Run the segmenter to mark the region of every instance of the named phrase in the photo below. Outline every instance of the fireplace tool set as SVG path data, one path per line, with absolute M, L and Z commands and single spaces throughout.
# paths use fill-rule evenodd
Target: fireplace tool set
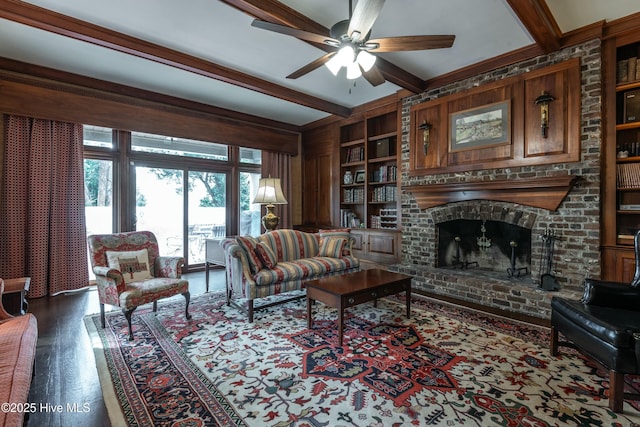
M 456 243 L 456 253 L 454 257 L 453 255 L 453 260 L 452 265 L 455 267 L 460 267 L 461 269 L 465 269 L 470 266 L 474 264 L 477 268 L 479 265 L 477 261 L 471 261 L 461 260 L 460 253 L 460 247 L 461 237 L 457 236 L 453 239 Z
M 541 254 L 541 265 L 540 288 L 545 290 L 554 291 L 559 290 L 559 285 L 553 273 L 553 268 L 554 248 L 556 240 L 563 240 L 557 236 L 556 232 L 551 230 L 547 229 L 541 237 L 543 241 L 543 250 Z
M 509 243 L 511 248 L 510 266 L 507 270 L 508 277 L 520 277 L 524 273 L 525 275 L 528 274 L 528 267 L 516 267 L 516 248 L 518 247 L 518 243 L 512 239 Z

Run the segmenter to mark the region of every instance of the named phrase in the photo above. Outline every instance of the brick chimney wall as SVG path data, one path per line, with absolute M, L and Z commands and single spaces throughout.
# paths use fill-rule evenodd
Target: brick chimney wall
M 426 184 L 468 182 L 486 180 L 513 180 L 554 175 L 578 175 L 580 179 L 556 211 L 528 207 L 511 203 L 488 201 L 459 202 L 428 209 L 419 209 L 410 191 L 402 191 L 402 263 L 391 269 L 414 275 L 414 288 L 506 310 L 542 318 L 550 317 L 549 303 L 552 296 L 557 295 L 580 298 L 584 277 L 600 277 L 600 206 L 601 108 L 602 91 L 601 78 L 601 40 L 594 40 L 502 68 L 402 99 L 402 125 L 401 174 L 402 186 Z M 414 105 L 561 62 L 580 57 L 581 72 L 581 161 L 572 163 L 516 167 L 414 177 L 409 176 L 409 148 L 410 108 Z M 446 219 L 473 216 L 476 212 L 486 216 L 499 216 L 506 212 L 517 212 L 530 220 L 532 232 L 532 273 L 533 285 L 521 285 L 499 280 L 491 281 L 474 277 L 472 271 L 452 272 L 436 268 L 437 246 L 436 224 Z M 539 276 L 541 272 L 542 235 L 546 229 L 554 230 L 562 240 L 555 244 L 554 269 L 561 291 L 552 292 L 539 289 Z

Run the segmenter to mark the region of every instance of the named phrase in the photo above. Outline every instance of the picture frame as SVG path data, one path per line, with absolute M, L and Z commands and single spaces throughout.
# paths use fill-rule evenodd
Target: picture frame
M 450 145 L 450 152 L 455 152 L 471 150 L 494 146 L 507 145 L 511 145 L 511 133 L 510 100 L 507 100 L 456 112 L 449 115 Z
M 365 171 L 363 170 L 358 170 L 355 172 L 354 179 L 354 183 L 364 183 L 365 181 Z

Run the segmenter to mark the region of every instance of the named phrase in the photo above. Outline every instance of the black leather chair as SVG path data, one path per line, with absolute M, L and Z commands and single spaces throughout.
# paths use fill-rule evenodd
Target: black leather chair
M 634 236 L 636 265 L 635 274 L 631 284 L 604 281 L 586 278 L 583 298 L 579 301 L 573 301 L 558 297 L 554 297 L 551 302 L 551 356 L 557 356 L 559 345 L 574 347 L 609 370 L 609 409 L 620 414 L 623 410 L 624 399 L 640 400 L 640 394 L 624 392 L 624 374 L 640 374 L 640 231 Z M 558 333 L 562 334 L 568 341 L 559 342 Z

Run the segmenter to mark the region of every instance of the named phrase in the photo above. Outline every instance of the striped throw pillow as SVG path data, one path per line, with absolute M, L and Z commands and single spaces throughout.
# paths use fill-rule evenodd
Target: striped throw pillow
M 271 247 L 264 242 L 257 243 L 257 245 L 255 250 L 262 263 L 265 268 L 269 269 L 273 269 L 277 264 L 277 257 Z
M 344 228 L 342 229 L 319 229 L 318 233 L 320 237 L 320 244 L 322 244 L 323 239 L 331 237 L 339 237 L 344 238 L 347 242 L 351 240 L 350 228 Z M 352 254 L 349 250 L 349 245 L 343 245 L 343 251 L 342 256 L 348 256 Z
M 318 256 L 322 257 L 341 258 L 346 241 L 344 237 L 326 237 L 322 239 L 319 251 Z
M 258 242 L 254 237 L 248 236 L 240 236 L 236 238 L 239 245 L 244 251 L 247 257 L 248 262 L 251 273 L 254 274 L 262 269 L 262 263 L 257 254 L 256 253 L 256 249 Z

